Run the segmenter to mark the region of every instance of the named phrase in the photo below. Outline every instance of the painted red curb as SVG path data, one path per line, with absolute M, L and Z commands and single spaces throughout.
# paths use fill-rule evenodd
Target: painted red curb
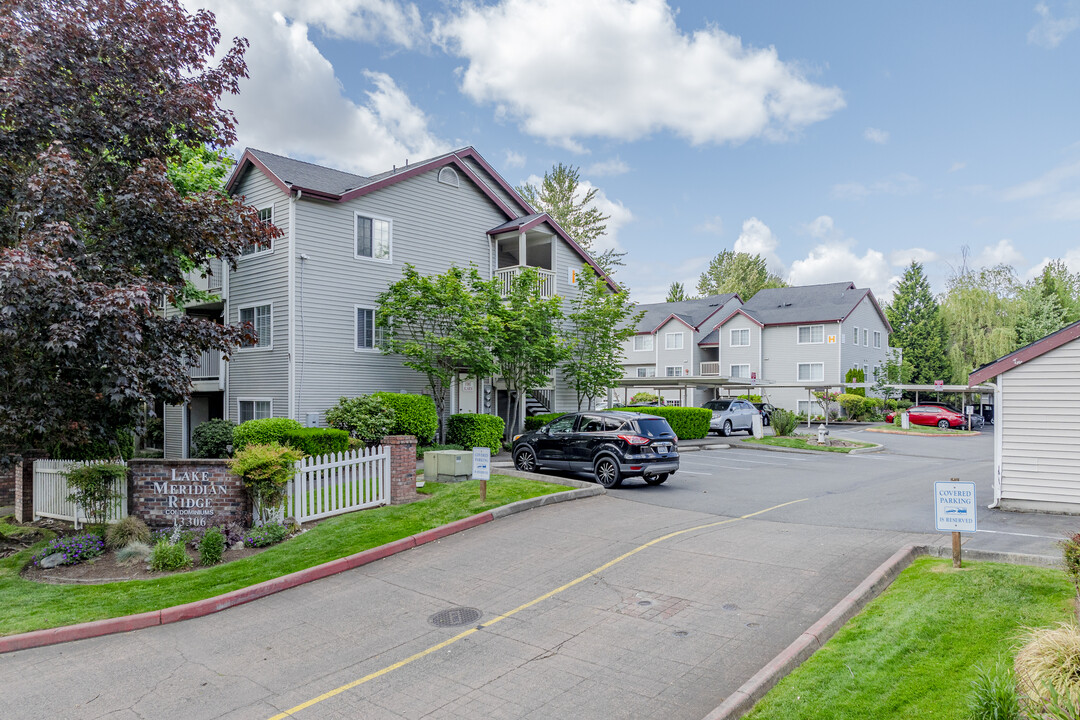
M 155 611 L 0 637 L 0 654 L 15 651 L 114 634 L 201 617 L 364 565 L 494 520 L 489 511 L 348 556 L 217 596 Z

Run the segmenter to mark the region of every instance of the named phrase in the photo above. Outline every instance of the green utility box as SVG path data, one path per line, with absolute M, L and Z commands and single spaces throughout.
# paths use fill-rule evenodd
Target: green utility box
M 458 482 L 470 480 L 472 471 L 472 453 L 468 451 L 443 450 L 424 453 L 424 459 L 425 479 L 436 482 Z

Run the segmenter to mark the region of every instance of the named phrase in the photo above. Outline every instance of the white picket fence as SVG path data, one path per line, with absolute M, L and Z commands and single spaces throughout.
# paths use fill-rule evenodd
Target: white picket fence
M 64 474 L 75 464 L 101 464 L 114 461 L 89 461 L 80 463 L 70 460 L 43 459 L 33 461 L 33 512 L 35 519 L 44 517 L 74 522 L 77 529 L 86 519 L 86 515 L 68 498 L 71 493 Z M 114 481 L 113 489 L 121 497 L 109 511 L 108 522 L 114 522 L 128 515 L 127 478 Z M 120 464 L 127 465 L 121 460 Z
M 301 523 L 389 503 L 390 461 L 390 448 L 378 447 L 320 456 L 308 456 L 296 462 L 296 474 L 288 484 L 284 514 Z

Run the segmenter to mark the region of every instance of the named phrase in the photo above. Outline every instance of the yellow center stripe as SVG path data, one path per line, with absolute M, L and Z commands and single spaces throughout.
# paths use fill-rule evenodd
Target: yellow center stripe
M 481 629 L 489 627 L 517 613 L 565 591 L 628 558 L 652 546 L 675 537 L 688 533 L 711 528 L 747 519 L 794 504 L 807 500 L 807 498 L 787 502 L 738 517 L 705 524 L 673 532 L 654 539 L 623 554 L 585 574 L 555 589 L 490 620 L 393 664 L 308 700 L 270 718 L 269 720 L 282 720 L 318 703 L 389 673 L 457 642 L 477 632 Z

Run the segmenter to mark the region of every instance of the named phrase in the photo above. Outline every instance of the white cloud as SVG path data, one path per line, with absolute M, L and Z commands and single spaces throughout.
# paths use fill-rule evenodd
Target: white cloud
M 863 199 L 872 195 L 891 195 L 902 196 L 914 194 L 920 191 L 922 186 L 918 179 L 906 173 L 897 173 L 880 180 L 870 183 L 853 182 L 834 185 L 832 189 L 832 196 L 837 199 L 850 200 Z
M 822 215 L 810 222 L 805 224 L 804 227 L 811 236 L 818 239 L 826 239 L 832 236 L 834 232 L 834 221 L 829 215 Z
M 887 144 L 890 138 L 890 134 L 887 130 L 869 127 L 863 133 L 864 138 L 869 141 L 878 144 Z
M 744 252 L 753 255 L 761 255 L 765 260 L 770 271 L 778 275 L 784 275 L 785 267 L 776 251 L 779 242 L 771 230 L 766 224 L 755 217 L 751 217 L 743 222 L 741 233 L 735 241 L 733 248 L 736 252 Z
M 227 96 L 222 103 L 234 110 L 238 122 L 239 144 L 306 159 L 357 173 L 377 173 L 409 159 L 417 160 L 444 152 L 449 145 L 429 130 L 429 120 L 388 74 L 364 72 L 371 85 L 362 104 L 347 98 L 330 62 L 321 54 L 308 36 L 308 26 L 262 6 L 233 0 L 203 0 L 199 3 L 215 12 L 223 38 L 246 36 L 251 44 L 246 54 L 250 77 L 242 82 L 239 96 Z
M 1060 220 L 1080 220 L 1080 193 L 1063 194 L 1050 203 L 1049 211 L 1052 218 Z
M 1045 257 L 1038 263 L 1032 267 L 1021 276 L 1023 280 L 1028 281 L 1040 274 L 1045 266 L 1055 259 L 1061 259 L 1072 273 L 1080 273 L 1080 247 L 1067 250 L 1066 253 L 1055 258 Z
M 705 221 L 694 227 L 694 231 L 700 233 L 711 234 L 719 236 L 723 234 L 724 226 L 721 216 L 717 215 L 705 219 Z
M 1035 13 L 1039 16 L 1039 20 L 1029 31 L 1027 37 L 1029 43 L 1042 46 L 1049 49 L 1056 48 L 1067 36 L 1080 27 L 1080 16 L 1074 14 L 1059 18 L 1052 18 L 1049 6 L 1044 2 L 1039 2 L 1034 9 Z
M 505 163 L 507 167 L 519 168 L 524 166 L 526 162 L 526 155 L 510 150 L 505 150 Z
M 941 256 L 937 252 L 922 248 L 910 248 L 910 249 L 892 251 L 889 256 L 889 261 L 892 266 L 897 267 L 906 267 L 912 262 L 917 262 L 924 265 L 940 260 Z
M 852 249 L 854 240 L 824 242 L 812 249 L 806 258 L 793 262 L 787 280 L 791 285 L 804 285 L 852 281 L 860 288 L 869 287 L 879 299 L 891 296 L 892 286 L 897 278 L 890 264 L 881 252 L 868 248 L 860 258 Z
M 1002 195 L 1003 199 L 1010 201 L 1030 199 L 1045 196 L 1059 191 L 1066 182 L 1080 175 L 1080 161 L 1074 161 L 1054 168 L 1037 178 L 1014 186 L 1004 191 Z
M 386 41 L 408 48 L 426 44 L 427 40 L 420 13 L 415 4 L 397 2 L 393 0 L 274 0 L 273 7 L 288 18 L 309 25 L 315 25 L 331 36 L 366 42 Z
M 966 166 L 966 162 L 958 161 L 953 162 L 948 171 L 948 172 L 952 173 L 964 169 Z
M 801 65 L 781 61 L 775 48 L 760 49 L 744 46 L 741 39 L 710 25 L 688 34 L 678 29 L 673 11 L 664 0 L 503 0 L 491 6 L 465 2 L 455 13 L 434 22 L 434 40 L 467 62 L 461 73 L 461 91 L 478 103 L 493 103 L 498 117 L 517 119 L 526 133 L 581 151 L 580 140 L 594 136 L 630 141 L 661 131 L 671 131 L 695 144 L 737 142 L 759 137 L 780 141 L 812 123 L 824 120 L 845 105 L 840 89 L 812 83 Z
M 973 263 L 974 267 L 989 267 L 1001 264 L 1012 265 L 1017 265 L 1024 262 L 1024 257 L 1013 245 L 1011 239 L 1001 239 L 997 244 L 984 247 L 975 258 Z
M 595 163 L 585 170 L 585 175 L 602 176 L 612 176 L 621 175 L 629 172 L 630 168 L 628 164 L 617 157 L 608 160 Z

